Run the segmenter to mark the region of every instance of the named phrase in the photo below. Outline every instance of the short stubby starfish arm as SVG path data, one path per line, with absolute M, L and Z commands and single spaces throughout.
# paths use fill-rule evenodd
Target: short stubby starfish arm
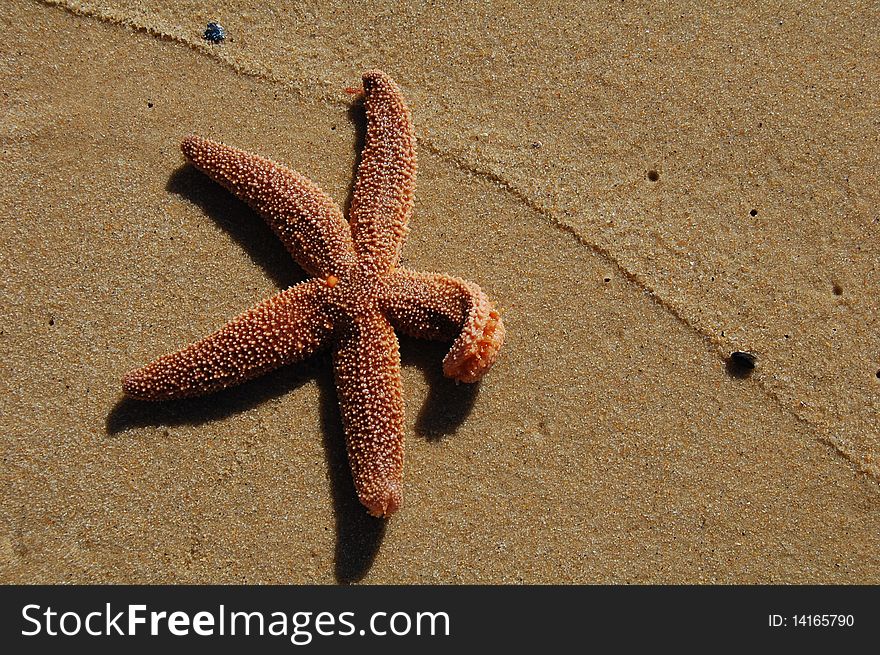
M 264 301 L 228 323 L 215 333 L 177 352 L 160 357 L 149 364 L 124 376 L 123 389 L 128 396 L 144 400 L 166 400 L 201 395 L 240 383 L 281 366 L 299 361 L 328 345 L 333 329 L 323 298 L 324 284 L 322 280 L 311 280 L 299 284 Z
M 353 319 L 344 329 L 334 351 L 334 366 L 337 392 L 346 440 L 348 458 L 356 490 L 362 503 L 373 516 L 387 516 L 397 511 L 402 501 L 404 450 L 404 405 L 400 372 L 400 359 L 398 342 L 392 327 L 380 313 L 373 313 Z
M 474 283 L 444 274 L 412 272 L 403 268 L 386 277 L 382 303 L 385 314 L 394 327 L 405 334 L 419 338 L 454 341 L 443 362 L 444 375 L 462 382 L 476 382 L 491 368 L 504 341 L 505 331 L 500 315 L 480 288 Z
M 355 258 L 350 228 L 337 204 L 306 177 L 268 159 L 197 136 L 189 136 L 181 143 L 181 150 L 193 165 L 253 207 L 267 222 L 302 268 L 313 276 L 322 277 L 339 273 L 352 264 Z
M 349 216 L 355 247 L 361 261 L 374 273 L 382 274 L 398 263 L 413 209 L 416 171 L 415 139 L 411 116 L 398 86 L 391 78 L 381 71 L 369 71 L 363 75 L 367 129 L 365 142 L 357 172 Z

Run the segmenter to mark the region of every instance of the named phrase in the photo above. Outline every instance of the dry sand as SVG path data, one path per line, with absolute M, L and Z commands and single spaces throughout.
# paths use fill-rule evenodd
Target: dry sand
M 0 582 L 880 582 L 880 333 L 877 328 L 880 270 L 878 107 L 880 103 L 880 11 L 875 3 L 817 10 L 793 2 L 765 10 L 740 2 L 699 12 L 676 6 L 535 7 L 519 2 L 352 6 L 240 2 L 217 13 L 208 2 L 7 2 L 0 9 L 3 156 L 0 192 L 0 375 L 2 471 L 0 502 Z M 499 364 L 478 388 L 451 385 L 439 375 L 443 346 L 403 341 L 408 457 L 404 510 L 386 525 L 364 515 L 348 477 L 328 360 L 323 357 L 213 397 L 161 406 L 122 401 L 119 378 L 124 372 L 207 333 L 249 305 L 298 279 L 296 267 L 257 216 L 184 164 L 177 143 L 192 131 L 277 159 L 307 174 L 341 203 L 349 193 L 360 126 L 345 90 L 369 67 L 385 68 L 402 85 L 414 112 L 421 153 L 416 213 L 404 258 L 414 268 L 448 272 L 475 280 L 504 308 L 509 337 Z M 758 369 L 746 380 L 727 374 L 724 357 L 735 348 L 758 353 Z M 216 18 L 231 34 L 222 46 L 205 45 L 200 32 Z

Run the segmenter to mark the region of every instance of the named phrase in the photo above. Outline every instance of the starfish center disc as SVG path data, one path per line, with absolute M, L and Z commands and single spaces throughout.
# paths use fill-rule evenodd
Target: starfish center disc
M 339 275 L 330 275 L 325 282 L 328 289 L 327 298 L 329 307 L 332 313 L 341 318 L 352 320 L 375 313 L 381 293 L 382 287 L 380 279 L 374 274 L 365 273 L 355 268 Z

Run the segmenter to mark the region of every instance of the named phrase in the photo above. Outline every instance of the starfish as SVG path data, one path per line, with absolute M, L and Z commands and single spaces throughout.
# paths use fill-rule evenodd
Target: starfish
M 386 517 L 398 510 L 402 501 L 404 450 L 404 413 L 399 346 L 395 331 L 425 339 L 453 341 L 443 361 L 443 373 L 466 384 L 478 381 L 494 363 L 506 335 L 499 313 L 477 285 L 449 275 L 411 271 L 400 266 L 400 255 L 413 209 L 416 167 L 415 140 L 411 116 L 397 84 L 386 74 L 375 69 L 362 75 L 367 124 L 366 140 L 356 178 L 347 221 L 335 202 L 306 177 L 272 161 L 199 136 L 186 137 L 181 149 L 189 162 L 259 212 L 310 278 L 265 300 L 200 341 L 158 359 L 123 376 L 123 389 L 128 396 L 144 400 L 167 400 L 207 394 L 301 360 L 325 348 L 332 349 L 335 378 L 350 467 L 359 499 L 372 515 Z

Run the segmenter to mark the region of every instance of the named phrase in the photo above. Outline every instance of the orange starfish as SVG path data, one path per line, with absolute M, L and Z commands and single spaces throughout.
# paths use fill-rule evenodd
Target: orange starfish
M 382 71 L 369 71 L 362 76 L 368 127 L 347 223 L 339 207 L 309 179 L 272 161 L 193 135 L 183 140 L 182 151 L 191 163 L 250 205 L 264 217 L 298 263 L 313 277 L 269 298 L 200 341 L 125 375 L 122 386 L 127 395 L 144 400 L 165 400 L 209 393 L 244 381 L 281 366 L 299 361 L 323 348 L 332 346 L 336 383 L 351 470 L 360 501 L 374 516 L 388 516 L 399 508 L 402 501 L 404 408 L 398 343 L 394 329 L 415 337 L 455 341 L 443 361 L 443 374 L 461 382 L 475 382 L 492 367 L 506 334 L 499 314 L 477 285 L 448 275 L 416 272 L 397 267 L 413 206 L 416 160 L 412 120 L 397 84 Z

